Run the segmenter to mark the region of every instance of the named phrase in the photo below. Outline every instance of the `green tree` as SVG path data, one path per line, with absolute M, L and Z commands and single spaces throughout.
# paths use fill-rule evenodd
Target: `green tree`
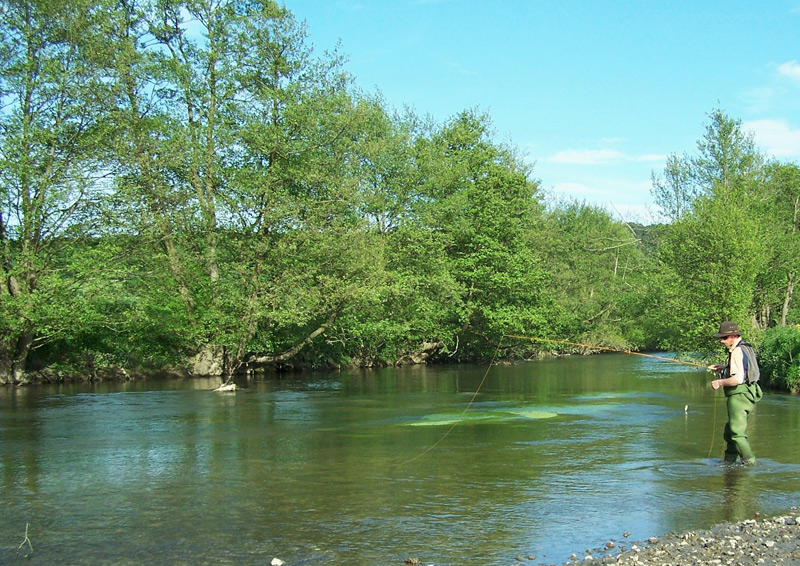
M 698 156 L 680 161 L 681 179 L 691 178 L 696 187 L 696 195 L 691 200 L 689 209 L 673 221 L 663 238 L 658 252 L 664 280 L 671 283 L 664 286 L 664 295 L 658 303 L 664 308 L 660 319 L 682 329 L 671 345 L 680 348 L 690 348 L 702 340 L 707 340 L 708 331 L 725 318 L 743 323 L 754 320 L 753 303 L 757 288 L 757 277 L 766 266 L 768 251 L 764 225 L 757 212 L 763 159 L 757 152 L 751 136 L 742 131 L 740 122 L 729 117 L 718 109 L 710 114 L 704 137 L 698 143 Z
M 660 208 L 661 214 L 670 221 L 680 220 L 691 208 L 693 201 L 698 195 L 698 187 L 692 180 L 692 167 L 689 158 L 685 156 L 681 158 L 673 154 L 667 157 L 665 168 L 662 176 L 657 176 L 654 171 L 651 176 L 652 186 L 651 193 L 656 203 Z
M 459 288 L 458 299 L 450 305 L 448 331 L 464 348 L 465 357 L 487 354 L 505 332 L 537 332 L 546 325 L 547 309 L 542 296 L 545 273 L 531 245 L 530 237 L 543 209 L 538 184 L 530 179 L 528 169 L 511 149 L 492 143 L 488 117 L 472 111 L 465 111 L 456 116 L 432 137 L 430 144 L 430 167 L 418 208 L 422 225 L 438 235 L 453 278 Z
M 742 179 L 751 178 L 758 173 L 763 164 L 763 159 L 756 149 L 752 134 L 747 133 L 742 130 L 740 121 L 731 118 L 718 108 L 709 113 L 704 135 L 697 143 L 697 154 L 693 156 L 671 154 L 668 158 L 662 175 L 651 174 L 652 186 L 651 193 L 662 214 L 670 221 L 680 220 L 685 214 L 691 211 L 694 203 L 699 197 L 717 192 L 742 189 Z
M 409 111 L 402 114 L 388 111 L 379 96 L 360 101 L 363 116 L 357 141 L 358 166 L 354 174 L 357 181 L 359 215 L 365 219 L 371 245 L 377 261 L 373 266 L 373 278 L 379 281 L 365 308 L 353 310 L 340 319 L 333 332 L 335 342 L 350 351 L 339 355 L 354 363 L 366 365 L 422 361 L 439 352 L 453 337 L 448 322 L 452 314 L 449 306 L 458 300 L 458 285 L 441 250 L 447 240 L 440 231 L 431 230 L 421 219 L 421 208 L 436 205 L 426 193 L 426 181 L 435 165 L 430 141 L 437 128 L 430 120 L 422 120 Z
M 364 230 L 356 198 L 354 138 L 362 121 L 362 112 L 348 91 L 351 79 L 342 69 L 342 59 L 336 53 L 315 58 L 306 43 L 306 33 L 286 9 L 267 2 L 235 4 L 236 23 L 232 61 L 241 102 L 227 109 L 226 114 L 238 127 L 236 143 L 225 152 L 224 161 L 232 175 L 223 182 L 221 191 L 230 220 L 226 225 L 248 237 L 247 245 L 232 248 L 236 264 L 249 270 L 229 281 L 221 311 L 220 337 L 231 345 L 231 365 L 283 363 L 323 333 L 345 311 L 356 308 L 372 288 L 374 257 L 369 233 Z
M 173 279 L 155 288 L 177 289 L 188 317 L 194 317 L 196 309 L 195 298 L 191 288 L 187 254 L 179 240 L 191 231 L 187 219 L 194 216 L 191 193 L 183 179 L 185 148 L 182 123 L 174 111 L 172 94 L 176 89 L 171 79 L 172 75 L 163 61 L 163 54 L 155 49 L 147 18 L 152 7 L 146 3 L 126 2 L 109 15 L 109 27 L 104 58 L 108 75 L 114 79 L 114 94 L 106 110 L 116 124 L 114 153 L 116 161 L 114 170 L 117 196 L 109 213 L 116 228 L 137 235 L 152 259 L 164 257 L 167 263 L 162 267 Z
M 185 312 L 180 323 L 187 341 L 225 361 L 228 376 L 242 364 L 284 363 L 329 327 L 360 291 L 356 282 L 370 280 L 363 273 L 372 246 L 357 244 L 364 235 L 353 198 L 355 183 L 350 164 L 353 133 L 361 115 L 348 92 L 349 78 L 341 69 L 341 58 L 336 54 L 314 59 L 303 27 L 276 2 L 176 1 L 129 4 L 118 20 L 113 70 L 117 88 L 114 110 L 119 119 L 118 186 L 123 208 L 131 212 L 127 228 L 161 248 L 154 261 L 162 261 L 171 277 L 166 287 L 180 296 Z M 150 292 L 149 300 L 158 305 L 161 297 Z
M 631 348 L 639 345 L 639 340 L 632 331 L 629 299 L 645 292 L 640 282 L 643 259 L 639 246 L 639 237 L 631 226 L 616 220 L 606 211 L 598 207 L 576 202 L 559 203 L 545 215 L 545 224 L 538 239 L 538 247 L 548 268 L 550 283 L 547 287 L 550 302 L 556 307 L 555 319 L 560 330 L 559 334 L 582 342 L 618 348 Z
M 673 293 L 661 303 L 669 312 L 662 318 L 683 327 L 682 340 L 672 346 L 687 349 L 708 339 L 709 331 L 722 320 L 733 320 L 745 322 L 751 320 L 751 306 L 757 275 L 765 265 L 766 255 L 760 223 L 749 213 L 749 207 L 739 199 L 730 195 L 716 198 L 702 197 L 695 202 L 692 215 L 673 225 L 660 251 L 660 259 L 666 263 L 666 272 L 676 274 L 680 284 L 667 286 L 663 291 Z
M 762 328 L 775 324 L 785 326 L 792 321 L 791 308 L 794 288 L 797 278 L 797 267 L 800 263 L 800 168 L 794 164 L 769 163 L 765 168 L 759 194 L 756 199 L 756 207 L 770 245 L 771 256 L 768 262 L 769 269 L 765 269 L 759 274 L 755 305 L 757 316 Z
M 758 173 L 763 164 L 763 158 L 757 151 L 752 133 L 743 131 L 741 121 L 731 118 L 720 109 L 716 109 L 710 113 L 704 136 L 697 143 L 698 153 L 691 161 L 692 166 L 691 171 L 694 181 L 702 190 L 703 194 L 732 191 L 740 192 L 748 186 L 743 181 Z
M 800 392 L 800 325 L 789 325 L 770 328 L 764 332 L 763 339 L 759 347 L 759 363 L 765 383 L 774 387 L 795 393 Z
M 0 8 L 0 43 L 3 47 L 0 80 L 4 109 L 0 117 L 0 249 L 3 255 L 0 270 L 0 307 L 3 319 L 0 340 L 0 382 L 26 382 L 26 368 L 31 352 L 73 323 L 70 318 L 60 319 L 57 305 L 74 304 L 70 299 L 88 277 L 81 272 L 71 284 L 62 284 L 70 272 L 69 266 L 59 265 L 60 254 L 70 246 L 93 235 L 98 211 L 96 204 L 106 189 L 104 151 L 107 129 L 101 103 L 108 91 L 94 63 L 93 52 L 101 37 L 104 6 L 101 2 L 27 2 L 7 1 Z M 56 269 L 65 270 L 58 277 Z

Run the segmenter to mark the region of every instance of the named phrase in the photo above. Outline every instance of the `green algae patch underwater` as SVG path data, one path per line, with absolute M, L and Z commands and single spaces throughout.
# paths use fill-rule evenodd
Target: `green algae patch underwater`
M 408 426 L 445 426 L 457 423 L 470 424 L 497 424 L 520 419 L 530 419 L 535 420 L 553 418 L 559 414 L 541 410 L 519 409 L 512 410 L 503 409 L 504 410 L 474 411 L 469 411 L 457 413 L 442 413 L 424 416 L 418 421 L 403 423 Z

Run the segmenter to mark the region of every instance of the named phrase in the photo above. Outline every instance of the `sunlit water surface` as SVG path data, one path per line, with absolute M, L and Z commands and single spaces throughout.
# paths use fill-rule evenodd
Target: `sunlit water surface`
M 420 367 L 255 378 L 235 393 L 212 393 L 216 380 L 175 380 L 0 389 L 0 563 L 23 560 L 29 564 L 268 564 L 275 556 L 289 564 L 402 565 L 405 558 L 418 558 L 422 564 L 509 565 L 518 556 L 536 556 L 535 563 L 563 563 L 571 554 L 673 532 L 706 528 L 720 522 L 783 512 L 798 504 L 800 480 L 800 397 L 767 393 L 750 419 L 750 438 L 759 461 L 754 469 L 726 469 L 717 465 L 723 450 L 724 398 L 707 387 L 710 374 L 684 365 L 618 353 L 492 367 L 482 366 Z M 23 545 L 26 525 L 33 550 Z

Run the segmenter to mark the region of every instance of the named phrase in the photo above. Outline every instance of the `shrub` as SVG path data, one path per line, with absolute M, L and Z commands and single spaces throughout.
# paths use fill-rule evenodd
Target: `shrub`
M 786 390 L 792 392 L 800 392 L 800 324 L 791 326 L 781 326 L 768 329 L 764 332 L 763 338 L 759 350 L 759 361 L 764 383 L 772 388 Z

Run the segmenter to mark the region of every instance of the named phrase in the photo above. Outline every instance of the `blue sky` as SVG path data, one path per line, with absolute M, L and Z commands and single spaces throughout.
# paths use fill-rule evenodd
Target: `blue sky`
M 319 54 L 340 44 L 340 51 L 350 57 L 345 68 L 355 76 L 358 86 L 369 92 L 380 91 L 391 108 L 409 107 L 442 123 L 464 109 L 480 109 L 490 115 L 499 141 L 515 145 L 533 165 L 533 176 L 554 199 L 564 197 L 602 206 L 623 219 L 648 222 L 659 220 L 650 192 L 652 172 L 661 173 L 667 154 L 694 154 L 711 111 L 718 108 L 744 124 L 764 154 L 782 161 L 800 162 L 800 0 L 718 1 L 518 0 L 284 0 L 287 8 L 308 26 L 309 41 Z

